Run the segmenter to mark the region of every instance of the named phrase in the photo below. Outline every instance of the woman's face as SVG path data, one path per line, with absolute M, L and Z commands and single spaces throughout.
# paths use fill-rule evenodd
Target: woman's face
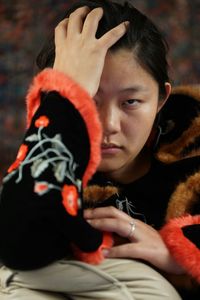
M 104 172 L 112 178 L 123 176 L 129 170 L 133 170 L 136 159 L 141 151 L 149 136 L 157 113 L 163 103 L 158 100 L 159 89 L 158 84 L 148 72 L 140 66 L 134 57 L 132 51 L 122 49 L 115 52 L 108 52 L 106 58 L 98 92 L 94 98 L 96 103 L 103 129 L 103 138 L 101 150 L 102 158 L 98 171 Z

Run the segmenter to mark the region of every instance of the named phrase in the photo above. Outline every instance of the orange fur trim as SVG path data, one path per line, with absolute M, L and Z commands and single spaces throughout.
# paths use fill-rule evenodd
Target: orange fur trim
M 102 243 L 96 251 L 88 253 L 80 251 L 76 246 L 72 245 L 73 252 L 75 256 L 78 260 L 83 261 L 87 263 L 96 265 L 101 263 L 105 258 L 103 254 L 102 250 L 111 248 L 113 244 L 112 234 L 105 232 L 103 234 L 103 241 Z
M 27 104 L 27 127 L 29 127 L 33 116 L 40 104 L 41 99 L 40 98 L 41 92 L 45 92 L 54 91 L 58 92 L 61 96 L 68 99 L 80 113 L 85 122 L 87 129 L 89 137 L 90 143 L 90 159 L 87 167 L 83 177 L 83 186 L 85 187 L 88 181 L 94 173 L 100 161 L 100 146 L 102 138 L 102 132 L 101 127 L 96 108 L 94 102 L 87 92 L 75 82 L 65 74 L 49 68 L 44 70 L 37 75 L 34 79 L 32 86 L 30 88 L 26 98 Z
M 200 224 L 200 215 L 194 216 L 189 215 L 182 217 L 173 219 L 168 222 L 160 231 L 160 233 L 169 250 L 177 262 L 194 278 L 200 283 L 200 251 L 189 239 L 185 237 L 181 229 L 184 226 L 196 224 Z
M 172 218 L 179 217 L 185 214 L 190 212 L 192 207 L 193 207 L 194 203 L 198 201 L 200 192 L 200 172 L 197 172 L 189 177 L 186 181 L 179 184 L 169 200 L 169 202 L 166 215 L 166 221 L 168 221 Z

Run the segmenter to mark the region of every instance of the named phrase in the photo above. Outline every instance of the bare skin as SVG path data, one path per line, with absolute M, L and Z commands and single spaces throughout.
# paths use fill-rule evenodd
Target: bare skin
M 96 39 L 95 35 L 98 27 L 98 24 L 103 14 L 103 8 L 98 8 L 91 11 L 86 7 L 81 7 L 70 15 L 69 19 L 65 19 L 59 23 L 55 30 L 56 57 L 53 68 L 57 70 L 65 73 L 86 89 L 92 98 L 97 92 L 104 64 L 106 54 L 109 48 L 119 40 L 126 32 L 126 25 L 124 22 L 108 32 L 102 37 L 100 39 Z M 83 24 L 84 17 L 85 19 Z
M 105 256 L 109 258 L 132 258 L 145 260 L 154 266 L 166 272 L 174 274 L 183 274 L 184 272 L 182 268 L 174 260 L 165 244 L 160 235 L 159 232 L 152 227 L 139 220 L 135 219 L 136 228 L 131 236 L 128 239 L 127 236 L 130 231 L 130 223 L 133 219 L 125 213 L 119 210 L 114 207 L 107 207 L 105 208 L 97 208 L 92 210 L 90 209 L 84 211 L 84 216 L 93 227 L 100 230 L 104 231 L 113 232 L 121 237 L 125 238 L 121 245 L 117 245 L 113 247 L 108 251 L 105 252 Z
M 91 11 L 86 7 L 82 7 L 73 12 L 68 19 L 63 20 L 56 28 L 55 33 L 56 54 L 55 61 L 53 68 L 66 74 L 76 81 L 88 92 L 90 96 L 95 98 L 98 93 L 99 88 L 102 84 L 101 79 L 104 68 L 105 61 L 110 47 L 118 41 L 126 33 L 127 24 L 123 23 L 108 32 L 98 40 L 95 36 L 99 22 L 103 14 L 103 10 L 98 8 Z M 91 210 L 85 210 L 84 216 L 92 226 L 100 230 L 112 232 L 123 238 L 123 243 L 114 246 L 109 252 L 105 253 L 106 257 L 136 258 L 145 260 L 161 270 L 171 273 L 178 274 L 185 273 L 182 269 L 174 260 L 164 243 L 158 231 L 139 220 L 135 220 L 136 228 L 133 234 L 129 239 L 127 238 L 130 228 L 131 217 L 124 213 L 113 207 L 108 207 L 104 208 L 98 208 Z M 150 132 L 153 120 L 160 107 L 154 107 L 154 114 L 152 114 L 152 119 L 149 123 L 149 132 Z M 166 83 L 166 99 L 171 90 L 169 83 Z M 118 174 L 117 180 L 123 182 L 124 172 Z M 141 149 L 133 153 L 135 159 L 145 143 L 141 142 Z M 103 131 L 109 136 L 106 128 L 102 120 Z M 106 158 L 108 162 L 108 167 L 112 168 L 112 164 L 109 165 L 109 160 Z M 144 141 L 148 138 L 148 134 L 145 134 Z M 110 173 L 112 175 L 112 170 L 108 168 Z M 119 128 L 119 137 L 121 132 Z

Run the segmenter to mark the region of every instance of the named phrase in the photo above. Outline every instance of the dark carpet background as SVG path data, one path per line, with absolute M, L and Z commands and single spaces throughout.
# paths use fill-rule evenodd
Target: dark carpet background
M 0 181 L 4 172 L 8 166 L 14 159 L 25 128 L 25 103 L 24 98 L 28 87 L 33 75 L 36 71 L 35 62 L 35 58 L 43 43 L 46 37 L 54 26 L 68 5 L 75 1 L 67 0 L 0 0 L 0 135 L 1 139 L 0 146 Z M 132 0 L 132 3 L 138 8 L 149 15 L 163 31 L 167 39 L 170 46 L 170 55 L 171 75 L 174 85 L 183 84 L 199 84 L 200 72 L 200 36 L 199 32 L 200 24 L 200 0 L 170 0 L 166 1 L 160 0 Z

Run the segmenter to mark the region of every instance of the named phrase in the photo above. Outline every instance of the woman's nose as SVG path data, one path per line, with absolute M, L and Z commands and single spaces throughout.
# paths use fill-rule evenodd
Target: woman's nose
M 100 119 L 103 129 L 103 133 L 106 135 L 114 134 L 120 131 L 120 118 L 119 113 L 116 107 L 112 106 L 103 106 L 105 107 L 101 107 L 100 112 L 99 110 Z

